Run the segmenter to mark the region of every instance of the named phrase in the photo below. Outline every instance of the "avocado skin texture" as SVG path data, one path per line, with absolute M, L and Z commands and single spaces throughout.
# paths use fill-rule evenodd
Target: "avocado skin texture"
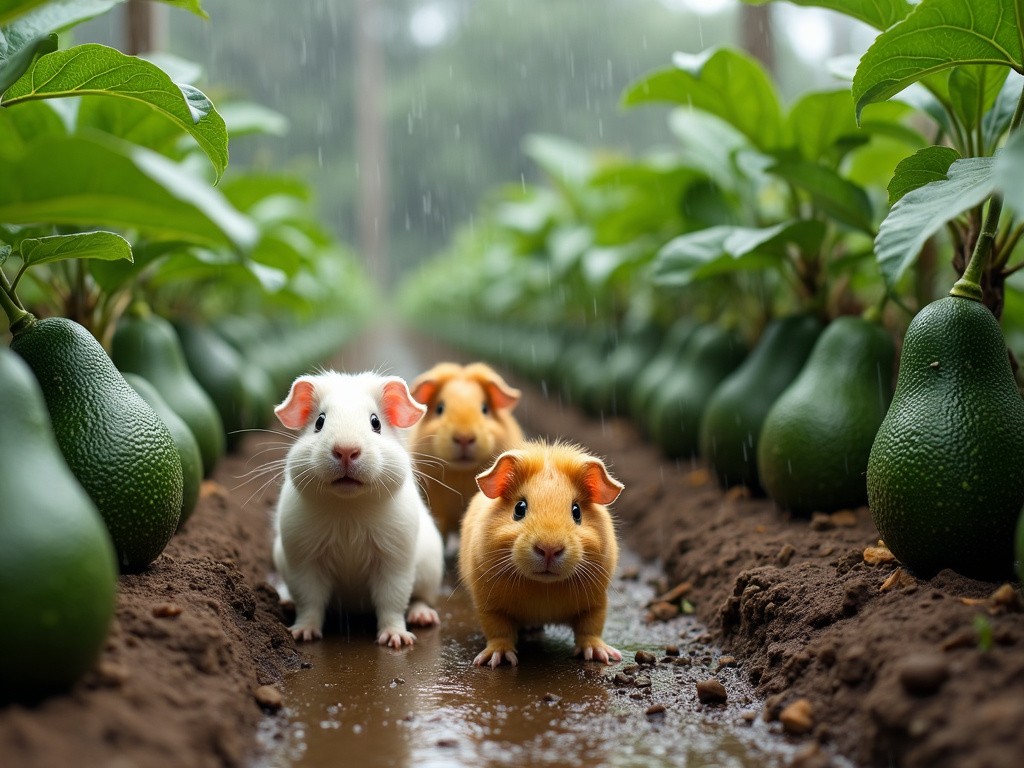
M 138 374 L 150 382 L 167 404 L 189 427 L 199 447 L 203 463 L 203 476 L 209 476 L 225 451 L 224 427 L 218 410 L 211 398 L 191 373 L 174 327 L 165 318 L 150 313 L 145 315 L 125 316 L 119 322 L 111 343 L 111 358 L 120 371 Z
M 684 317 L 676 320 L 669 329 L 650 360 L 639 369 L 629 392 L 628 410 L 635 420 L 639 420 L 644 430 L 650 432 L 649 416 L 651 404 L 660 386 L 668 377 L 683 355 L 691 337 L 698 327 L 697 323 L 690 318 Z
M 714 390 L 745 359 L 746 349 L 743 340 L 736 332 L 710 324 L 699 327 L 691 338 L 678 365 L 674 368 L 652 398 L 649 419 L 654 440 L 667 458 L 689 458 L 698 455 L 700 425 L 705 408 Z
M 183 482 L 182 506 L 176 530 L 180 531 L 193 512 L 198 501 L 203 475 L 203 466 L 201 453 L 195 438 L 185 422 L 174 412 L 151 383 L 140 375 L 128 372 L 123 374 L 129 384 L 153 409 L 168 428 L 173 438 L 182 464 Z
M 879 325 L 855 316 L 843 316 L 832 321 L 819 337 L 803 369 L 769 409 L 759 437 L 757 460 L 763 488 L 776 505 L 801 516 L 863 506 L 867 501 L 865 474 L 872 443 L 892 398 L 895 349 L 891 335 Z
M 745 361 L 719 385 L 709 400 L 701 423 L 700 453 L 711 465 L 722 487 L 743 485 L 758 494 L 763 493 L 757 467 L 757 445 L 762 425 L 771 406 L 798 374 L 805 363 L 822 329 L 822 323 L 812 315 L 794 315 L 772 320 L 765 328 L 757 344 Z
M 68 467 L 55 440 L 43 396 L 29 367 L 9 349 L 0 348 L 0 384 L 5 404 L 0 410 L 0 487 L 3 491 L 0 519 L 0 677 L 0 699 L 28 700 L 70 688 L 93 664 L 105 642 L 115 609 L 117 574 L 114 550 L 99 512 Z
M 926 306 L 913 318 L 905 337 L 895 398 L 872 446 L 867 479 L 870 509 L 876 526 L 885 543 L 902 564 L 922 577 L 929 577 L 945 567 L 970 577 L 997 580 L 1012 576 L 1014 531 L 1024 499 L 1024 403 L 1014 381 L 1003 336 L 995 317 L 982 303 L 949 295 Z
M 97 340 L 83 326 L 66 318 L 56 317 L 39 320 L 14 336 L 11 346 L 30 365 L 40 385 L 52 420 L 55 437 L 69 466 L 100 512 L 113 539 L 121 571 L 141 571 L 162 552 L 177 527 L 182 502 L 183 480 L 181 464 L 172 436 L 151 407 L 129 386 Z

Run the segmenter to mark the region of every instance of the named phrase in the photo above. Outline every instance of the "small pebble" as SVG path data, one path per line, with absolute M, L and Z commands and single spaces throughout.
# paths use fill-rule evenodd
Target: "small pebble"
M 811 731 L 814 725 L 813 709 L 809 699 L 799 699 L 784 708 L 778 716 L 785 732 L 792 735 L 802 735 Z
M 257 688 L 254 692 L 254 696 L 260 707 L 270 712 L 276 712 L 282 708 L 283 704 L 283 698 L 279 690 L 275 687 L 271 685 L 265 685 Z
M 663 601 L 654 603 L 650 606 L 646 614 L 647 622 L 658 621 L 669 621 L 679 615 L 680 610 L 678 605 Z
M 653 665 L 657 663 L 657 658 L 654 653 L 644 650 L 638 650 L 635 655 L 635 660 L 638 665 Z
M 645 714 L 648 717 L 663 717 L 666 712 L 666 707 L 662 704 L 653 704 L 646 709 Z
M 640 573 L 639 568 L 635 566 L 627 566 L 622 569 L 620 573 L 620 579 L 625 580 L 638 580 Z
M 453 738 L 441 738 L 436 742 L 436 746 L 443 748 L 454 748 L 458 746 L 458 741 Z
M 718 669 L 729 667 L 736 667 L 738 663 L 735 657 L 729 656 L 721 656 L 718 660 L 717 665 Z
M 700 702 L 706 704 L 724 704 L 727 700 L 727 693 L 723 684 L 714 678 L 697 682 L 696 687 L 697 696 Z
M 644 675 L 640 675 L 635 678 L 635 685 L 639 688 L 651 687 L 652 683 L 650 677 Z
M 781 567 L 787 567 L 796 551 L 792 545 L 787 543 L 783 546 L 776 555 L 776 562 Z
M 633 685 L 633 678 L 623 673 L 619 672 L 614 675 L 612 679 L 614 684 L 620 686 L 629 686 Z
M 672 662 L 674 666 L 691 666 L 691 659 L 688 657 L 675 657 Z
M 909 694 L 922 697 L 932 695 L 940 689 L 949 677 L 949 668 L 944 658 L 940 655 L 933 653 L 918 653 L 906 657 L 899 666 L 899 680 L 905 691 Z
M 550 703 L 555 703 L 559 702 L 562 698 L 553 693 L 549 692 L 544 695 L 543 700 Z
M 130 675 L 128 669 L 119 663 L 107 660 L 101 660 L 97 666 L 96 671 L 100 683 L 106 686 L 119 687 L 125 683 Z
M 157 618 L 173 618 L 183 613 L 183 609 L 180 605 L 171 602 L 156 604 L 152 609 L 152 615 Z
M 638 673 L 640 669 L 639 665 L 634 663 L 623 665 L 622 671 L 628 675 L 634 675 Z
M 666 655 L 671 656 L 680 656 L 680 648 L 676 645 L 669 645 L 665 647 L 665 651 Z

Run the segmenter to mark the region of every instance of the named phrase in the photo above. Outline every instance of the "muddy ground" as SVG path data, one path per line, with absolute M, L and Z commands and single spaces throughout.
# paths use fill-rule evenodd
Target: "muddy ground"
M 765 500 L 720 490 L 700 463 L 664 462 L 627 421 L 589 419 L 510 376 L 525 392 L 519 413 L 527 429 L 537 435 L 573 439 L 605 457 L 627 489 L 614 506 L 622 538 L 643 556 L 663 560 L 666 588 L 689 582 L 685 597 L 722 649 L 737 658 L 740 672 L 767 702 L 759 716 L 774 722 L 792 704 L 805 700 L 786 714 L 788 737 L 801 745 L 796 763 L 825 766 L 844 756 L 861 765 L 1018 767 L 1024 754 L 1024 623 L 1019 588 L 968 580 L 947 571 L 921 582 L 899 571 L 896 564 L 864 554 L 878 539 L 866 508 L 807 520 L 788 518 Z M 259 721 L 279 706 L 274 688 L 286 672 L 308 662 L 290 638 L 266 575 L 269 564 L 269 520 L 277 489 L 245 476 L 268 460 L 268 435 L 253 435 L 219 465 L 187 527 L 145 573 L 122 577 L 116 621 L 98 665 L 69 693 L 33 706 L 0 704 L 0 751 L 5 766 L 243 766 L 253 760 Z

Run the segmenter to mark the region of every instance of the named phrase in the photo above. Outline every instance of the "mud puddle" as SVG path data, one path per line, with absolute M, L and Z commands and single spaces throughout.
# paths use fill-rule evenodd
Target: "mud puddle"
M 626 551 L 613 587 L 605 639 L 624 653 L 624 661 L 608 667 L 571 658 L 572 636 L 567 628 L 550 627 L 535 636 L 520 640 L 520 666 L 478 669 L 470 662 L 484 644 L 466 589 L 450 587 L 439 608 L 442 627 L 418 631 L 415 647 L 399 652 L 375 646 L 373 620 L 329 618 L 324 640 L 305 646 L 312 666 L 291 675 L 282 686 L 286 709 L 265 723 L 260 740 L 268 754 L 257 763 L 258 768 L 349 766 L 368 768 L 379 766 L 772 766 L 788 764 L 794 749 L 759 719 L 760 703 L 753 698 L 742 671 L 700 639 L 704 628 L 684 614 L 667 622 L 645 622 L 644 613 L 660 569 L 642 565 Z M 729 693 L 726 704 L 704 705 L 696 697 L 697 681 L 718 679 Z M 636 651 L 653 652 L 654 664 L 636 664 Z M 678 657 L 666 652 L 671 646 L 678 647 Z

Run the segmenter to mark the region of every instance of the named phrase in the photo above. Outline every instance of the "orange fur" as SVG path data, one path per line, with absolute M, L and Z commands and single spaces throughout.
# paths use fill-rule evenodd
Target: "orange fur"
M 523 433 L 512 412 L 520 396 L 519 391 L 507 385 L 493 369 L 482 362 L 464 366 L 444 361 L 417 377 L 411 388 L 414 398 L 428 406 L 427 414 L 415 427 L 410 437 L 410 445 L 417 471 L 421 475 L 429 509 L 444 537 L 456 531 L 468 502 L 477 491 L 475 477 L 500 453 L 523 442 Z
M 519 449 L 502 453 L 490 468 L 478 477 L 480 492 L 471 500 L 462 523 L 459 562 L 461 580 L 470 591 L 488 645 L 474 663 L 496 666 L 504 660 L 517 664 L 515 642 L 520 628 L 553 623 L 570 625 L 574 631 L 576 651 L 588 659 L 607 661 L 621 659 L 619 652 L 604 643 L 601 637 L 607 612 L 607 590 L 617 564 L 618 548 L 612 519 L 606 505 L 616 498 L 623 487 L 607 473 L 604 463 L 575 446 L 562 443 L 527 442 Z M 514 516 L 516 503 L 526 501 L 525 515 L 517 520 Z M 574 521 L 572 504 L 579 504 L 581 523 Z

